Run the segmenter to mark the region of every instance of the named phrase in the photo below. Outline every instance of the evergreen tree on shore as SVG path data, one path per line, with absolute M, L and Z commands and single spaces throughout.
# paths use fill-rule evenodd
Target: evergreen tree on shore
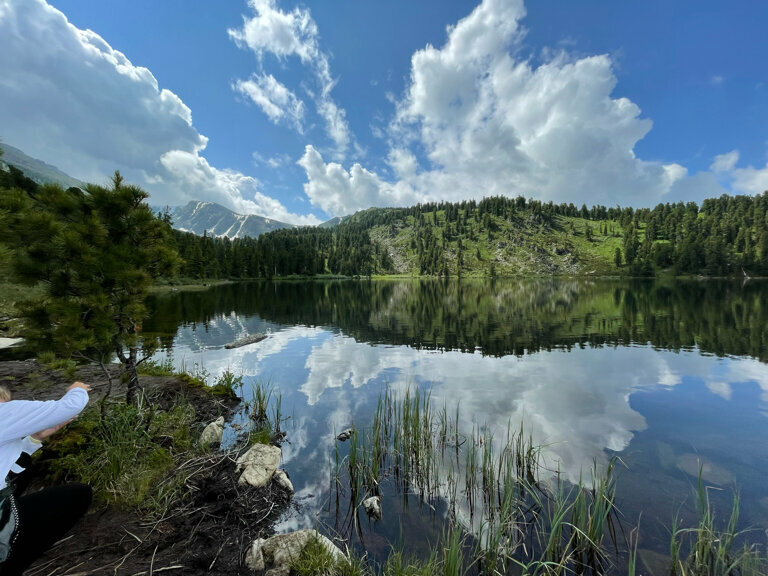
M 33 190 L 5 189 L 0 197 L 0 208 L 7 211 L 7 226 L 2 239 L 15 247 L 14 270 L 19 280 L 29 285 L 40 284 L 44 291 L 44 299 L 25 304 L 24 311 L 31 329 L 29 335 L 44 349 L 51 349 L 66 357 L 74 356 L 95 361 L 103 366 L 114 353 L 124 366 L 127 379 L 127 402 L 135 403 L 139 387 L 137 366 L 143 359 L 138 357 L 142 347 L 152 348 L 150 339 L 142 338 L 141 327 L 146 314 L 145 300 L 153 279 L 174 274 L 178 260 L 169 225 L 156 217 L 146 203 L 147 193 L 139 187 L 125 184 L 117 171 L 109 188 L 90 184 L 85 191 L 74 187 L 66 190 L 57 185 L 44 185 Z

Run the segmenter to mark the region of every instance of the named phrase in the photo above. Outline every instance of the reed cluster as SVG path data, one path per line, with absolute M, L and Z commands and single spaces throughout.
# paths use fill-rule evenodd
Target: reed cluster
M 439 500 L 448 508 L 449 531 L 435 544 L 428 559 L 405 561 L 401 552 L 393 551 L 382 570 L 386 575 L 447 574 L 462 576 L 466 573 L 538 575 L 570 575 L 637 574 L 638 530 L 625 530 L 616 505 L 616 469 L 621 461 L 614 456 L 602 467 L 596 462 L 576 484 L 565 481 L 556 470 L 547 469 L 543 456 L 544 446 L 536 445 L 522 424 L 514 426 L 510 422 L 502 434 L 476 424 L 468 435 L 459 430 L 460 410 L 450 412 L 445 405 L 435 411 L 429 392 L 408 389 L 400 395 L 388 388 L 380 395 L 371 425 L 353 431 L 345 457 L 336 446 L 334 481 L 338 515 L 340 498 L 349 497 L 347 510 L 352 521 L 357 521 L 357 508 L 366 497 L 380 494 L 380 484 L 386 479 L 406 499 L 416 493 L 422 502 L 434 504 Z M 700 481 L 698 493 L 699 526 L 688 530 L 672 525 L 670 576 L 754 576 L 765 573 L 766 561 L 754 548 L 737 549 L 738 497 L 726 528 L 717 532 L 706 489 Z

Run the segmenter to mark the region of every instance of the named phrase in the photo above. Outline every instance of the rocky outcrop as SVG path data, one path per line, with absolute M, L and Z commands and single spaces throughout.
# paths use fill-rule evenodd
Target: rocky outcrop
M 206 426 L 201 435 L 199 442 L 200 445 L 205 447 L 215 443 L 220 444 L 222 440 L 225 420 L 224 417 L 219 417 L 216 421 L 212 422 Z
M 290 566 L 292 562 L 299 558 L 302 551 L 311 541 L 316 539 L 337 562 L 346 558 L 342 551 L 327 538 L 312 530 L 301 530 L 292 533 L 276 535 L 268 539 L 258 539 L 253 542 L 245 557 L 245 563 L 253 572 L 267 576 L 288 576 L 290 572 Z

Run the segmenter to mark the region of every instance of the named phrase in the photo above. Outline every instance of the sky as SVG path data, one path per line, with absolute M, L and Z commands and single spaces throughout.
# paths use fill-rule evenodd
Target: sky
M 292 0 L 134 0 L 130 2 L 88 2 L 73 0 L 0 0 L 0 139 L 85 181 L 105 184 L 115 169 L 150 193 L 152 205 L 182 205 L 192 200 L 216 202 L 240 213 L 257 214 L 293 224 L 313 224 L 373 206 L 406 206 L 429 201 L 453 201 L 499 195 L 592 205 L 653 206 L 660 202 L 697 201 L 722 194 L 756 194 L 768 189 L 768 1 L 699 0 L 608 2 L 601 0 L 389 0 L 326 0 L 303 3 Z

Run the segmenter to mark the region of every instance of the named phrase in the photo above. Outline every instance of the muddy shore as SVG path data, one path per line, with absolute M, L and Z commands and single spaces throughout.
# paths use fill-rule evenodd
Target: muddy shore
M 25 573 L 30 576 L 83 576 L 101 574 L 129 575 L 158 574 L 250 574 L 243 562 L 245 551 L 254 539 L 271 535 L 274 523 L 290 504 L 290 496 L 273 483 L 262 488 L 238 487 L 235 471 L 236 452 L 213 451 L 194 455 L 172 472 L 184 477 L 184 498 L 161 517 L 148 519 L 131 510 L 120 510 L 111 505 L 96 502 L 84 519 L 62 540 Z M 96 404 L 104 397 L 109 387 L 103 371 L 97 366 L 78 367 L 73 374 L 48 368 L 35 360 L 0 362 L 0 383 L 8 387 L 15 399 L 46 400 L 58 398 L 73 380 L 81 380 L 92 385 L 91 404 Z M 181 394 L 193 405 L 201 428 L 220 415 L 230 416 L 238 403 L 237 399 L 213 396 L 206 390 L 174 377 L 142 376 L 141 382 L 153 404 L 161 410 L 167 410 Z M 56 478 L 51 474 L 51 464 L 58 456 L 43 446 L 26 473 L 30 492 L 50 484 L 76 479 Z M 109 369 L 114 381 L 110 395 L 117 399 L 124 398 L 125 390 L 120 381 L 121 366 L 111 365 Z

